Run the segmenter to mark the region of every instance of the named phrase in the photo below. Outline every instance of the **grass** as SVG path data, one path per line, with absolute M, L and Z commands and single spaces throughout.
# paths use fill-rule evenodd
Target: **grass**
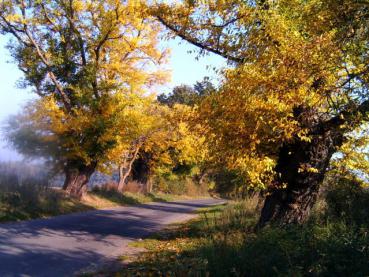
M 26 220 L 40 218 L 45 218 L 53 216 L 96 209 L 115 207 L 125 205 L 132 205 L 150 202 L 165 202 L 190 198 L 186 196 L 164 194 L 162 193 L 154 193 L 146 194 L 126 192 L 122 194 L 112 190 L 95 190 L 88 192 L 82 201 L 68 197 L 62 190 L 48 187 L 43 185 L 45 182 L 41 180 L 29 179 L 25 180 L 20 183 L 14 180 L 4 180 L 0 178 L 0 222 L 4 222 Z
M 309 221 L 303 226 L 292 225 L 284 228 L 270 226 L 257 232 L 253 231 L 259 214 L 258 205 L 259 201 L 255 196 L 241 201 L 198 210 L 199 217 L 184 224 L 173 225 L 169 228 L 144 240 L 132 243 L 130 246 L 144 248 L 148 250 L 138 256 L 125 256 L 121 259 L 130 262 L 124 269 L 116 272 L 106 272 L 101 276 L 369 276 L 369 190 L 353 180 L 343 178 L 326 188 Z M 115 191 L 103 190 L 95 190 L 89 193 L 84 201 L 80 202 L 67 196 L 61 191 L 42 186 L 39 181 L 30 179 L 10 185 L 9 179 L 4 181 L 0 178 L 0 222 L 45 217 L 80 211 L 124 205 L 129 205 L 155 201 L 171 201 L 187 197 L 162 194 L 139 194 L 127 193 L 123 195 Z
M 342 199 L 342 188 L 333 188 L 321 200 L 309 222 L 302 226 L 289 226 L 285 228 L 279 228 L 270 226 L 256 233 L 254 229 L 258 214 L 257 199 L 253 198 L 223 206 L 217 206 L 200 212 L 200 217 L 185 224 L 174 226 L 145 240 L 133 243 L 134 247 L 143 247 L 148 251 L 138 257 L 131 257 L 132 263 L 119 272 L 107 273 L 103 276 L 369 276 L 369 226 L 366 219 L 359 222 L 351 215 L 355 213 L 362 214 L 367 211 L 369 203 L 367 191 L 356 192 L 356 197 L 352 200 Z M 333 205 L 339 202 L 341 206 Z M 332 205 L 335 210 L 332 214 Z M 357 203 L 362 204 L 359 208 Z
M 40 218 L 44 218 L 58 215 L 97 209 L 110 208 L 125 205 L 132 205 L 150 202 L 163 202 L 197 198 L 198 194 L 188 197 L 189 193 L 178 195 L 172 193 L 151 193 L 147 194 L 139 193 L 131 193 L 141 186 L 139 184 L 129 183 L 127 187 L 131 192 L 120 193 L 105 184 L 100 187 L 96 187 L 91 191 L 86 194 L 82 201 L 70 197 L 61 190 L 56 188 L 49 187 L 50 179 L 47 168 L 43 165 L 20 163 L 0 163 L 0 223 L 4 222 L 26 220 Z M 178 184 L 179 187 L 184 184 Z
M 151 202 L 165 202 L 179 200 L 192 199 L 195 197 L 191 197 L 184 195 L 165 194 L 160 192 L 156 193 L 150 193 L 146 194 L 138 193 L 124 192 L 123 194 L 118 192 L 114 190 L 105 190 L 96 188 L 85 197 L 84 203 L 94 206 L 96 208 L 102 208 L 119 206 L 126 205 L 134 205 L 146 203 Z
M 76 212 L 86 211 L 92 209 L 92 207 L 84 203 L 72 198 L 70 198 L 61 191 L 32 185 L 33 184 L 27 184 L 12 189 L 12 191 L 0 191 L 0 222 L 16 221 L 47 217 Z

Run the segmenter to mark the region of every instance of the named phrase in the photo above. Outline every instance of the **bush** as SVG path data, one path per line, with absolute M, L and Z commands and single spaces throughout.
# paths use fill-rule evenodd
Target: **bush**
M 170 176 L 156 176 L 153 181 L 153 191 L 160 192 L 170 194 L 178 195 L 199 196 L 203 196 L 208 195 L 209 188 L 208 187 L 208 183 L 201 183 L 197 182 L 191 177 L 185 177 L 172 175 Z
M 246 186 L 247 180 L 243 177 L 243 174 L 236 170 L 228 170 L 223 168 L 213 171 L 210 177 L 215 184 L 214 188 L 214 192 L 218 193 L 223 196 L 229 198 L 235 199 L 236 198 L 244 198 L 248 195 L 249 191 L 249 187 Z
M 348 224 L 353 224 L 359 226 L 366 225 L 364 226 L 369 226 L 369 191 L 361 181 L 352 176 L 340 176 L 326 185 L 325 198 L 327 205 L 327 209 L 326 216 L 333 220 L 344 220 Z

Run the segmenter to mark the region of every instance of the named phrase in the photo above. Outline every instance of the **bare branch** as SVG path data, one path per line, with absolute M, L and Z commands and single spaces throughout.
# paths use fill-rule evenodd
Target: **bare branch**
M 158 15 L 156 15 L 156 18 L 166 27 L 173 32 L 178 36 L 184 40 L 203 50 L 213 53 L 222 57 L 228 60 L 238 63 L 242 63 L 244 60 L 243 58 L 237 57 L 230 55 L 225 52 L 221 51 L 218 49 L 205 44 L 198 41 L 193 38 L 190 37 L 185 34 L 180 30 L 166 21 L 165 19 Z

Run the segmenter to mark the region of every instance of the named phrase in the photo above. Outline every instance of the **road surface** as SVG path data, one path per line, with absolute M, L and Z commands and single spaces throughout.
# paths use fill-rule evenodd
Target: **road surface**
M 199 208 L 215 204 L 221 203 L 221 200 L 209 199 L 182 201 L 162 203 L 153 203 L 135 206 L 114 208 L 60 216 L 48 219 L 40 219 L 16 223 L 0 224 L 0 277 L 35 276 L 39 277 L 46 276 L 50 277 L 65 276 L 71 276 L 85 268 L 90 268 L 97 265 L 114 261 L 118 256 L 126 254 L 130 250 L 128 243 L 146 236 L 161 229 L 168 224 L 187 220 L 195 216 L 193 211 Z

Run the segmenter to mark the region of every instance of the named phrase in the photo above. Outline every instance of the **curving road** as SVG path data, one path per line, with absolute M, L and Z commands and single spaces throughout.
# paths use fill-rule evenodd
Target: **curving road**
M 187 220 L 195 216 L 193 211 L 199 208 L 221 203 L 224 201 L 213 199 L 203 199 L 199 200 L 183 201 L 161 203 L 153 203 L 135 206 L 99 210 L 54 217 L 55 218 L 26 221 L 19 223 L 0 224 L 0 277 L 35 276 L 39 277 L 46 276 L 71 276 L 82 269 L 116 260 L 118 256 L 133 250 L 128 247 L 128 243 L 146 236 L 161 229 L 168 224 Z

